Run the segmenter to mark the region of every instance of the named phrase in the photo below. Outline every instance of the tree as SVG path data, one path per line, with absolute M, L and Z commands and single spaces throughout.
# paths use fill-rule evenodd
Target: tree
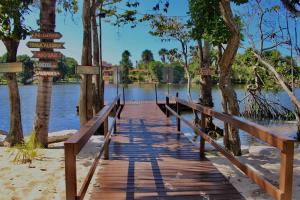
M 151 76 L 159 82 L 162 80 L 163 76 L 163 74 L 162 69 L 164 68 L 164 64 L 158 61 L 153 61 L 149 63 L 149 69 Z
M 50 114 L 51 101 L 52 89 L 52 84 L 53 78 L 49 76 L 38 76 L 38 88 L 35 118 L 34 123 L 34 128 L 33 132 L 35 133 L 36 137 L 36 143 L 44 147 L 48 147 L 48 130 Z M 40 0 L 40 28 L 41 32 L 55 32 L 55 19 L 56 15 L 55 11 L 56 5 L 56 0 Z M 49 40 L 49 42 L 53 42 L 53 40 Z
M 190 99 L 191 99 L 191 94 L 190 96 L 191 88 L 191 77 L 189 71 L 188 59 L 189 57 L 189 50 L 188 45 L 191 39 L 190 34 L 190 27 L 188 23 L 183 23 L 185 22 L 180 21 L 180 19 L 176 17 L 167 17 L 162 15 L 158 15 L 158 16 L 153 17 L 151 23 L 152 30 L 150 32 L 152 35 L 160 37 L 162 41 L 166 41 L 175 40 L 179 42 L 181 47 L 181 51 L 180 54 L 183 58 L 183 64 L 187 78 L 188 82 L 187 87 L 187 94 Z
M 190 11 L 198 14 L 194 14 L 193 21 L 196 31 L 200 38 L 204 38 L 219 49 L 219 60 L 218 62 L 220 73 L 219 87 L 222 94 L 222 106 L 225 113 L 235 115 L 239 115 L 239 107 L 236 95 L 231 83 L 230 76 L 232 65 L 240 43 L 241 37 L 239 27 L 237 23 L 237 19 L 233 17 L 230 2 L 229 0 L 216 0 L 212 1 L 198 0 L 190 0 Z M 226 148 L 230 150 L 236 155 L 241 155 L 240 138 L 237 129 L 227 124 L 226 123 L 224 130 L 224 144 Z M 234 0 L 234 2 L 238 4 L 247 2 L 247 0 Z M 226 42 L 226 47 L 222 46 L 225 44 Z
M 133 68 L 132 67 L 133 65 L 131 60 L 130 59 L 131 55 L 129 51 L 127 50 L 125 50 L 122 54 L 122 59 L 120 63 L 121 69 L 121 80 L 123 84 L 127 84 L 130 83 L 129 74 L 129 70 Z
M 20 1 L 14 0 L 12 1 L 0 1 L 0 38 L 4 44 L 6 48 L 7 52 L 7 58 L 6 62 L 16 62 L 17 58 L 17 50 L 19 45 L 19 41 L 26 38 L 29 33 L 29 29 L 25 25 L 24 20 L 24 16 L 30 11 L 29 7 L 32 2 L 31 0 L 24 0 Z M 16 73 L 6 73 L 5 75 L 7 82 L 9 92 L 10 104 L 10 129 L 6 141 L 13 145 L 23 143 L 23 134 L 21 116 L 21 110 L 19 89 L 18 89 Z
M 147 50 L 149 49 L 145 50 L 142 53 L 141 58 L 142 62 L 147 70 L 148 70 L 148 80 L 151 82 L 152 81 L 151 74 L 149 66 L 150 62 L 154 61 L 153 52 L 152 54 L 151 50 Z
M 166 57 L 168 53 L 168 50 L 164 48 L 163 48 L 161 49 L 160 49 L 158 53 L 159 53 L 159 56 L 161 56 L 161 60 L 165 65 L 166 61 Z
M 268 71 L 272 73 L 275 80 L 288 95 L 291 101 L 294 106 L 293 112 L 296 118 L 298 128 L 297 135 L 298 140 L 300 140 L 300 102 L 294 93 L 294 71 L 295 73 L 293 57 L 294 52 L 298 53 L 297 34 L 297 29 L 295 23 L 294 35 L 296 35 L 295 42 L 292 38 L 290 23 L 291 20 L 288 14 L 277 5 L 271 5 L 272 7 L 268 4 L 264 5 L 261 1 L 257 0 L 254 5 L 252 3 L 251 6 L 255 8 L 256 12 L 250 13 L 246 19 L 248 23 L 247 22 L 246 32 L 249 42 L 251 46 L 252 53 L 257 60 L 258 64 L 262 65 L 267 68 Z M 287 65 L 291 65 L 289 72 L 293 75 L 291 78 L 291 85 L 285 80 L 283 75 L 281 75 L 275 67 L 277 63 L 273 61 L 268 59 L 268 51 L 272 53 L 276 53 L 278 51 L 270 51 L 278 48 L 286 46 L 290 49 L 290 63 Z M 250 24 L 250 18 L 254 18 L 252 17 L 259 18 L 258 23 L 254 24 Z M 272 28 L 265 25 L 271 21 L 275 24 Z M 254 27 L 252 26 L 256 27 L 255 32 L 251 32 L 250 26 Z M 254 41 L 257 38 L 259 41 L 259 45 L 258 47 Z M 284 2 L 294 3 L 294 5 L 297 5 L 296 1 L 286 1 Z M 284 6 L 288 9 L 287 5 Z M 276 56 L 280 58 L 280 55 Z M 284 17 L 284 20 L 281 19 Z
M 21 55 L 17 57 L 17 61 L 20 62 L 22 62 L 24 67 L 24 71 L 18 74 L 18 76 L 17 76 L 21 83 L 25 85 L 31 83 L 32 81 L 33 76 L 34 72 L 33 73 L 34 67 L 34 61 L 27 55 Z

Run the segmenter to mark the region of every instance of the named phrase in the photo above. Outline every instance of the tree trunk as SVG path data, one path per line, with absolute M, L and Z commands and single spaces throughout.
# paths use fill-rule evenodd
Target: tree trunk
M 230 1 L 226 0 L 220 0 L 220 8 L 221 14 L 225 23 L 231 34 L 230 38 L 219 62 L 220 72 L 219 88 L 220 88 L 222 95 L 222 105 L 224 112 L 233 115 L 239 115 L 239 107 L 236 94 L 232 86 L 230 78 L 232 64 L 238 49 L 241 37 L 239 30 L 234 21 L 232 14 L 230 5 Z M 224 131 L 224 143 L 225 147 L 232 151 L 236 156 L 241 155 L 241 147 L 239 133 L 238 129 L 235 128 L 228 124 L 225 124 Z
M 52 87 L 52 83 L 53 77 L 41 76 L 38 79 L 38 88 L 36 105 L 36 109 L 34 127 L 34 132 L 36 135 L 36 143 L 44 147 L 48 147 L 48 129 L 50 114 L 51 103 Z M 56 0 L 41 0 L 40 17 L 40 26 L 41 32 L 55 32 L 55 21 L 56 13 L 55 15 Z M 53 42 L 53 40 L 41 40 L 44 42 Z M 40 61 L 48 61 L 50 60 L 44 59 L 40 59 Z M 54 51 L 47 49 L 40 49 L 46 51 Z
M 96 13 L 95 0 L 92 1 L 91 16 L 92 25 L 93 47 L 93 65 L 99 68 L 99 73 L 101 70 L 100 71 L 99 56 L 100 58 L 99 52 L 100 48 L 99 47 L 99 43 L 97 26 Z M 100 96 L 101 92 L 100 73 L 98 75 L 94 75 L 93 77 L 94 93 L 94 101 L 93 112 L 95 116 L 101 109 L 101 103 Z
M 201 75 L 200 88 L 200 95 L 201 93 L 200 103 L 205 106 L 212 107 L 213 107 L 212 90 L 212 84 L 211 75 Z M 202 48 L 202 44 L 199 44 L 201 62 L 200 63 L 200 71 L 201 69 L 202 68 L 210 68 L 210 61 L 211 63 L 210 56 L 210 44 L 206 41 L 204 41 L 204 48 Z
M 10 104 L 10 128 L 8 136 L 6 137 L 6 141 L 12 146 L 16 145 L 24 142 L 23 132 L 22 128 L 21 111 L 21 107 L 19 91 L 17 82 L 16 73 L 8 73 L 4 75 L 7 78 L 7 82 L 9 94 Z M 7 60 L 7 62 L 16 62 L 17 50 L 19 45 L 19 41 L 15 40 L 11 40 L 9 39 L 7 40 L 3 40 L 3 42 L 7 50 L 8 55 Z
M 81 75 L 80 94 L 79 110 L 80 120 L 80 124 L 83 125 L 93 117 L 93 94 L 92 75 Z M 83 1 L 83 19 L 82 17 L 83 25 L 83 41 L 82 56 L 82 60 L 81 62 L 83 66 L 92 66 L 92 55 L 91 50 L 92 52 L 91 33 L 91 24 L 90 5 L 90 1 Z

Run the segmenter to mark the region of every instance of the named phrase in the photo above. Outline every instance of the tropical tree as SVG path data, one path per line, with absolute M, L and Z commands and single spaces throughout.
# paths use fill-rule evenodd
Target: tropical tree
M 232 86 L 230 76 L 233 62 L 239 46 L 241 38 L 239 24 L 237 24 L 238 19 L 233 17 L 231 6 L 231 1 L 228 0 L 216 0 L 212 1 L 198 0 L 190 0 L 190 9 L 193 14 L 193 23 L 200 37 L 205 39 L 215 46 L 218 46 L 219 52 L 219 60 L 218 62 L 220 74 L 219 85 L 222 95 L 222 105 L 224 112 L 234 115 L 239 115 L 239 107 L 236 94 Z M 240 139 L 238 130 L 226 123 L 224 130 L 224 144 L 226 148 L 230 150 L 236 155 L 241 155 Z M 234 0 L 232 1 L 238 4 L 247 2 L 247 0 Z M 226 43 L 226 46 L 222 45 Z
M 11 1 L 0 1 L 0 38 L 4 44 L 6 48 L 7 52 L 7 58 L 6 62 L 16 62 L 17 58 L 17 48 L 18 50 L 20 40 L 25 39 L 29 32 L 29 28 L 25 26 L 24 16 L 30 11 L 29 6 L 34 1 L 30 0 L 15 0 Z M 10 145 L 14 145 L 19 143 L 23 143 L 23 134 L 21 116 L 21 109 L 19 89 L 18 89 L 16 73 L 6 73 L 5 76 L 7 80 L 10 102 L 10 129 L 6 141 L 10 143 Z
M 152 79 L 151 74 L 149 66 L 150 62 L 154 61 L 153 53 L 151 52 L 152 51 L 147 49 L 143 51 L 141 56 L 141 60 L 145 67 L 146 70 L 147 68 L 148 72 L 148 79 L 151 83 Z
M 161 60 L 165 65 L 166 61 L 166 57 L 168 53 L 168 50 L 164 48 L 163 48 L 161 49 L 160 49 L 158 53 L 159 53 L 159 56 L 161 56 Z
M 164 41 L 167 41 L 174 40 L 179 42 L 181 47 L 180 55 L 183 57 L 183 64 L 187 78 L 188 82 L 187 87 L 187 94 L 191 99 L 190 91 L 191 93 L 191 77 L 190 75 L 188 62 L 189 56 L 189 43 L 191 40 L 190 29 L 190 25 L 186 22 L 181 21 L 178 17 L 169 17 L 161 15 L 157 15 L 159 16 L 154 16 L 151 21 L 151 25 L 152 29 L 149 33 L 153 35 L 161 38 L 163 42 Z
M 121 71 L 121 80 L 123 84 L 127 84 L 130 83 L 129 74 L 129 70 L 132 69 L 133 65 L 131 60 L 130 59 L 131 55 L 129 51 L 127 50 L 125 50 L 122 54 L 122 60 L 120 61 Z

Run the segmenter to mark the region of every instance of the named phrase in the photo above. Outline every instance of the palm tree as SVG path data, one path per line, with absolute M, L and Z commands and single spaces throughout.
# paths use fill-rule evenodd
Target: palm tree
M 160 49 L 158 53 L 159 53 L 159 56 L 161 56 L 161 59 L 164 64 L 166 63 L 166 57 L 168 53 L 168 50 L 164 48 L 163 48 L 161 49 Z
M 49 76 L 38 76 L 38 89 L 36 109 L 34 127 L 34 132 L 36 135 L 36 142 L 43 147 L 48 147 L 48 129 L 50 113 L 51 98 L 52 90 L 52 85 L 53 77 Z M 56 0 L 41 0 L 40 3 L 41 4 L 40 17 L 41 24 L 40 25 L 41 32 L 55 32 L 55 14 Z
M 143 62 L 145 67 L 148 71 L 148 80 L 151 81 L 152 81 L 149 67 L 150 62 L 154 60 L 153 55 L 153 53 L 149 50 L 144 50 L 142 53 L 142 62 Z

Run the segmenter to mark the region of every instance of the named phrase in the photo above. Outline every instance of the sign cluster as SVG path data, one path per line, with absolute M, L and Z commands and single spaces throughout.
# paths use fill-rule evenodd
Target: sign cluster
M 41 50 L 39 51 L 32 51 L 33 55 L 33 58 L 35 58 L 39 59 L 39 63 L 36 66 L 35 75 L 40 76 L 59 76 L 59 72 L 56 70 L 58 66 L 57 64 L 57 60 L 62 58 L 63 56 L 62 52 L 52 51 L 54 49 L 64 49 L 64 43 L 60 42 L 47 42 L 43 41 L 39 42 L 33 41 L 29 41 L 26 45 L 30 48 L 38 48 Z M 60 33 L 56 32 L 51 33 L 43 32 L 33 32 L 31 35 L 31 39 L 50 40 L 59 39 L 63 36 Z

